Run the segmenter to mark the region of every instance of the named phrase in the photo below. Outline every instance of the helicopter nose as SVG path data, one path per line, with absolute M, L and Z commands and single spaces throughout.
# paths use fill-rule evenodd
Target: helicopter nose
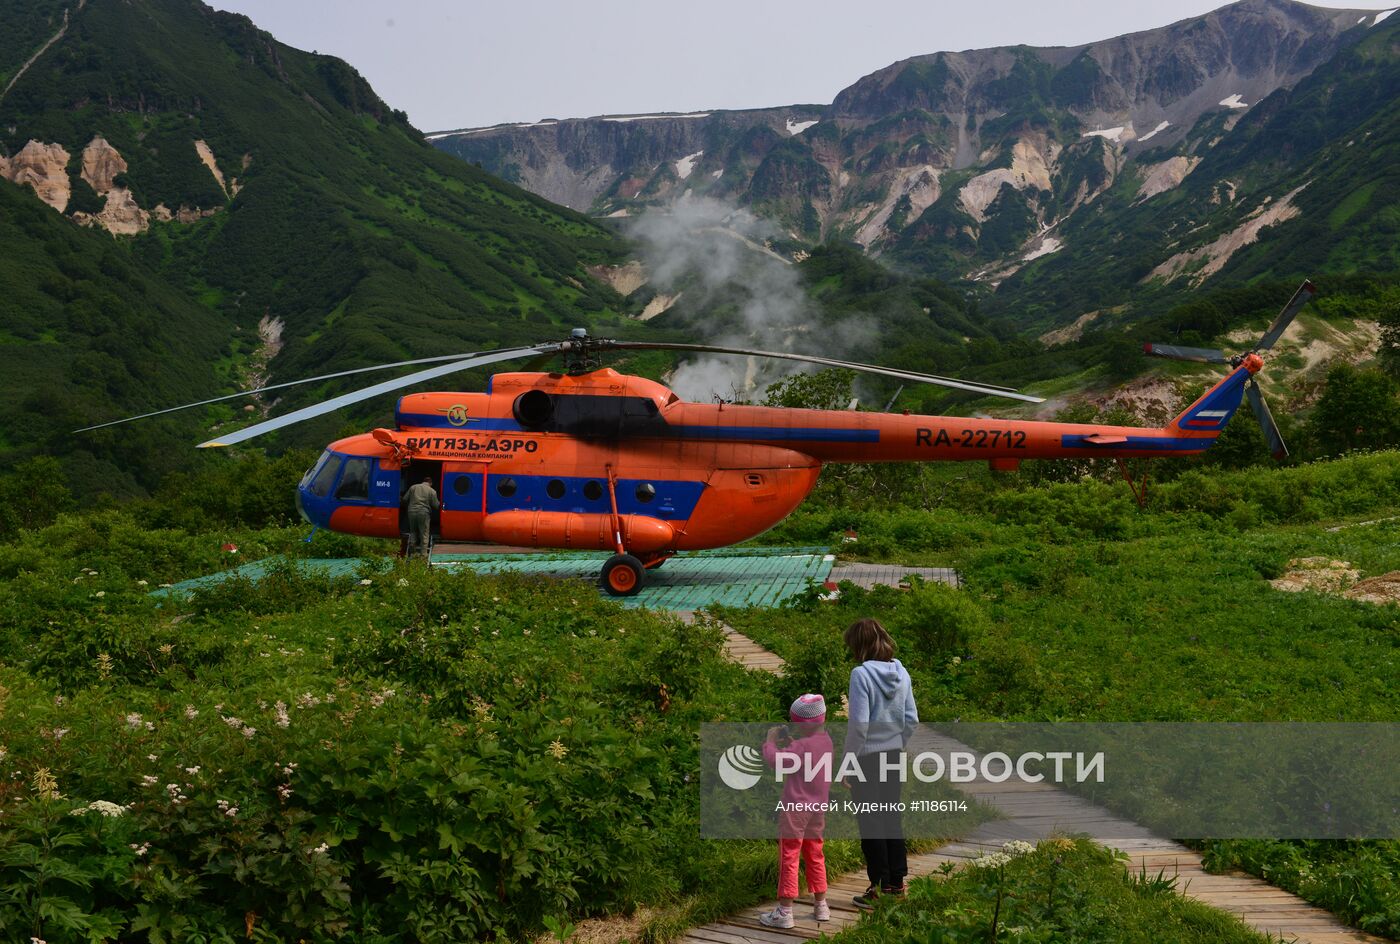
M 309 524 L 314 524 L 306 510 L 303 502 L 303 498 L 305 491 L 305 487 L 298 487 L 296 492 L 295 503 L 297 511 L 302 520 Z

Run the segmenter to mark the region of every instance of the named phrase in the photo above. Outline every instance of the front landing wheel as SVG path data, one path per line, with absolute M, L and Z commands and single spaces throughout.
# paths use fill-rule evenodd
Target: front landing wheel
M 617 554 L 608 559 L 602 568 L 601 583 L 608 593 L 614 596 L 633 596 L 642 588 L 644 581 L 644 567 L 637 558 L 629 554 Z

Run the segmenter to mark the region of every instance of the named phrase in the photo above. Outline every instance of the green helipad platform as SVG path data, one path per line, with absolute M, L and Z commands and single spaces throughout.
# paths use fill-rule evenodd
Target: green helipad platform
M 725 549 L 677 555 L 657 570 L 648 571 L 646 585 L 636 596 L 619 600 L 625 606 L 691 612 L 713 604 L 736 606 L 774 606 L 806 589 L 812 582 L 821 583 L 830 575 L 834 559 L 826 547 Z M 482 574 L 509 571 L 556 579 L 579 579 L 595 584 L 607 554 L 532 554 L 440 554 L 433 557 L 433 566 L 447 570 L 468 569 Z M 281 558 L 268 558 L 225 571 L 183 581 L 157 594 L 187 593 L 237 575 L 258 581 Z M 299 559 L 293 563 L 304 571 L 336 576 L 353 576 L 378 558 L 343 558 L 339 559 Z

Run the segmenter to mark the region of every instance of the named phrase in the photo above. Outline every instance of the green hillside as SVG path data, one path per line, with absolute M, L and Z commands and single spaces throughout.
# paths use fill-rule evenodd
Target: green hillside
M 611 234 L 592 223 L 434 149 L 344 61 L 283 46 L 242 16 L 216 12 L 193 0 L 94 0 L 72 14 L 67 33 L 33 64 L 0 102 L 0 155 L 16 156 L 29 140 L 64 146 L 72 195 L 66 210 L 98 213 L 105 199 L 82 179 L 83 148 L 100 134 L 129 166 L 115 178 L 147 213 L 162 207 L 177 217 L 130 237 L 80 233 L 72 250 L 95 266 L 106 257 L 162 287 L 150 293 L 131 293 L 109 313 L 119 334 L 154 316 L 164 343 L 173 343 L 162 304 L 217 317 L 199 330 L 199 359 L 210 364 L 222 344 L 225 383 L 232 383 L 256 346 L 256 328 L 263 316 L 282 322 L 284 347 L 270 366 L 278 379 L 373 363 L 557 336 L 565 326 L 608 319 L 621 299 L 588 277 L 585 265 L 609 260 L 619 252 Z M 7 297 L 2 328 L 17 360 L 58 328 L 50 317 L 22 307 L 14 295 L 44 281 L 42 260 L 23 271 L 10 267 L 31 236 L 7 226 L 0 248 Z M 20 36 L 41 43 L 51 32 L 55 14 L 45 6 L 2 0 L 0 18 L 12 29 L 0 51 L 0 70 L 29 56 Z M 86 411 L 95 420 L 170 403 L 172 384 L 164 382 L 111 386 L 107 404 L 90 403 Z M 6 450 L 67 450 L 66 443 L 17 430 Z M 148 351 L 147 369 L 160 374 L 197 352 L 171 357 L 158 346 Z M 106 329 L 70 321 L 68 333 L 86 345 Z M 82 384 L 74 376 L 55 374 L 48 379 L 62 398 Z M 224 184 L 203 163 L 194 142 L 205 142 Z M 13 405 L 18 395 L 8 372 L 0 402 Z M 336 430 L 314 426 L 298 433 L 309 442 Z M 110 456 L 126 455 L 118 442 L 99 449 Z M 77 232 L 50 210 L 52 221 Z
M 97 438 L 75 437 L 69 431 L 107 417 L 115 403 L 180 402 L 198 398 L 219 383 L 215 370 L 228 349 L 229 327 L 222 318 L 175 289 L 106 234 L 77 227 L 57 215 L 26 190 L 0 180 L 0 410 L 0 456 L 11 458 L 41 449 L 65 454 L 70 462 L 70 480 L 77 492 L 108 491 L 123 494 L 185 461 L 168 455 L 182 427 L 167 422 L 139 424 Z

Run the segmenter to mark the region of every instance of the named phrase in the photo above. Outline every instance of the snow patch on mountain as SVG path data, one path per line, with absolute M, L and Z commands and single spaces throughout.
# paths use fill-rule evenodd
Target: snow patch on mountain
M 1242 101 L 1241 93 L 1235 93 L 1224 99 L 1218 103 L 1222 106 L 1234 109 L 1244 109 L 1250 107 L 1249 104 Z
M 1116 143 L 1120 142 L 1125 132 L 1129 130 L 1127 126 L 1122 126 L 1113 128 L 1096 130 L 1082 133 L 1082 137 L 1102 137 Z
M 1145 142 L 1168 128 L 1171 125 L 1169 121 L 1164 120 L 1157 125 L 1152 131 L 1138 139 L 1139 142 Z
M 602 116 L 602 120 L 617 122 L 629 122 L 642 120 L 663 119 L 689 119 L 709 117 L 710 112 L 701 112 L 699 113 L 673 114 L 651 114 L 616 116 Z
M 1392 9 L 1378 13 L 1371 24 L 1372 27 L 1379 25 L 1383 21 L 1396 11 Z
M 789 135 L 795 135 L 799 134 L 818 123 L 818 120 L 796 121 L 789 119 L 784 123 Z
M 696 164 L 705 151 L 702 150 L 686 156 L 675 162 L 676 172 L 679 178 L 683 180 L 687 179 L 693 171 Z

